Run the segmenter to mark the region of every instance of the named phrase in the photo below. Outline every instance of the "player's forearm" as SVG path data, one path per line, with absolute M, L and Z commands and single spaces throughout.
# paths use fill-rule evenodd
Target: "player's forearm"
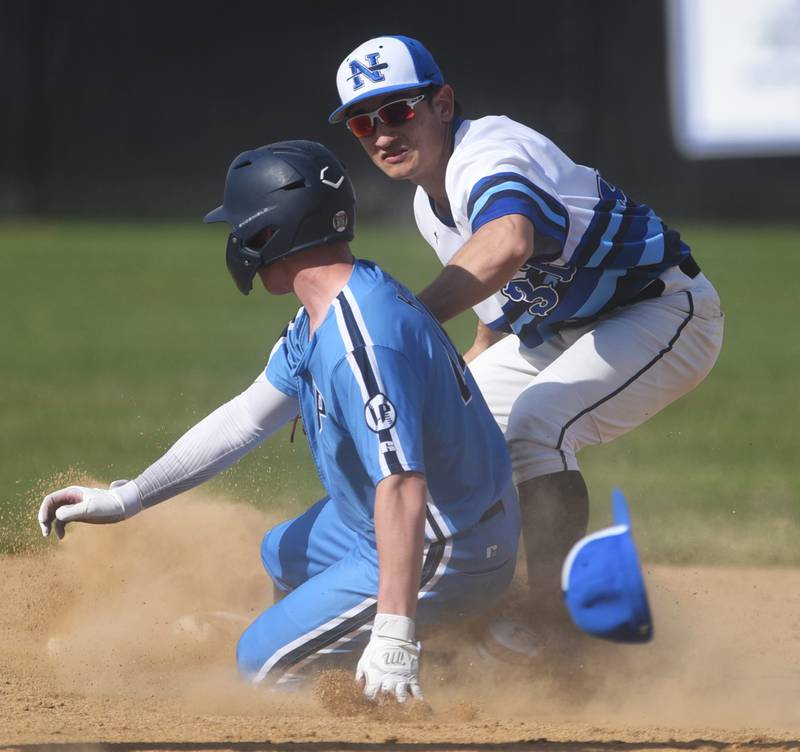
M 390 476 L 379 483 L 376 490 L 375 509 L 375 524 L 379 566 L 378 613 L 403 615 L 411 618 L 415 616 L 421 575 L 427 490 L 425 477 L 416 473 L 404 473 Z
M 444 322 L 486 299 L 501 289 L 533 254 L 533 226 L 527 218 L 521 215 L 507 215 L 487 223 L 470 238 L 431 284 L 417 295 L 440 321 Z
M 275 432 L 296 414 L 298 401 L 283 394 L 263 379 L 254 383 L 250 388 L 216 410 L 190 429 L 160 458 L 135 479 L 134 483 L 139 492 L 142 507 L 149 507 L 203 483 L 229 467 Z
M 190 429 L 164 454 L 138 476 L 134 482 L 140 491 L 143 508 L 152 506 L 201 484 L 228 468 L 258 444 L 261 440 L 255 427 L 242 421 L 235 398 L 213 412 Z

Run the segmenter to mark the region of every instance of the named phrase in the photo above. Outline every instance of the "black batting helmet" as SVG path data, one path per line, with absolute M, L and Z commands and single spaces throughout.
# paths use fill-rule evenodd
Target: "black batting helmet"
M 259 268 L 288 255 L 315 246 L 354 239 L 355 199 L 353 188 L 344 168 L 331 151 L 321 144 L 311 141 L 295 140 L 279 142 L 241 153 L 233 161 L 227 173 L 223 204 L 206 215 L 203 222 L 228 222 L 232 228 L 226 251 L 227 266 L 239 290 L 246 295 L 251 291 L 253 279 Z

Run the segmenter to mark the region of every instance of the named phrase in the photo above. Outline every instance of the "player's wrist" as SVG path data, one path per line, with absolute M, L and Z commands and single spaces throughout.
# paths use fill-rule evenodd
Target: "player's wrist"
M 113 481 L 108 490 L 120 501 L 125 519 L 127 519 L 139 513 L 142 509 L 142 502 L 141 493 L 138 487 L 134 481 L 123 480 Z
M 393 639 L 404 642 L 409 642 L 413 643 L 415 640 L 415 621 L 413 618 L 401 615 L 384 613 L 378 613 L 375 617 L 372 632 L 372 638 L 386 638 Z

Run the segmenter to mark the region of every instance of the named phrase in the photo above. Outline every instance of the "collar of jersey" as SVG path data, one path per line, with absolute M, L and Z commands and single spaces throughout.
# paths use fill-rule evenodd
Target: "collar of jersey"
M 308 369 L 321 333 L 328 326 L 330 321 L 335 319 L 335 313 L 334 306 L 332 301 L 323 320 L 314 333 L 304 344 L 302 354 L 293 370 L 293 375 L 296 376 Z M 355 298 L 354 283 L 359 286 L 361 272 L 371 264 L 355 258 L 351 275 L 342 290 L 350 289 Z M 302 328 L 307 331 L 310 324 L 310 318 L 304 307 L 303 314 L 306 325 Z
M 434 215 L 443 225 L 455 230 L 456 226 L 451 214 L 446 215 L 442 214 L 437 210 L 436 205 L 432 198 L 428 195 L 429 204 Z M 467 122 L 464 118 L 458 117 L 453 120 L 451 132 L 451 142 L 450 151 L 451 157 L 455 148 L 456 142 L 457 134 L 463 124 Z

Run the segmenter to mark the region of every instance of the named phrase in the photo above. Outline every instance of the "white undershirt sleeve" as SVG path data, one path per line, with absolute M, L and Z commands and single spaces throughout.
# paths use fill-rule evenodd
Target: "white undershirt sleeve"
M 131 511 L 149 507 L 198 485 L 225 470 L 261 443 L 294 417 L 298 411 L 298 399 L 287 395 L 272 385 L 263 373 L 249 388 L 217 409 L 190 429 L 159 459 L 134 480 L 116 489 L 126 507 L 130 507 Z

